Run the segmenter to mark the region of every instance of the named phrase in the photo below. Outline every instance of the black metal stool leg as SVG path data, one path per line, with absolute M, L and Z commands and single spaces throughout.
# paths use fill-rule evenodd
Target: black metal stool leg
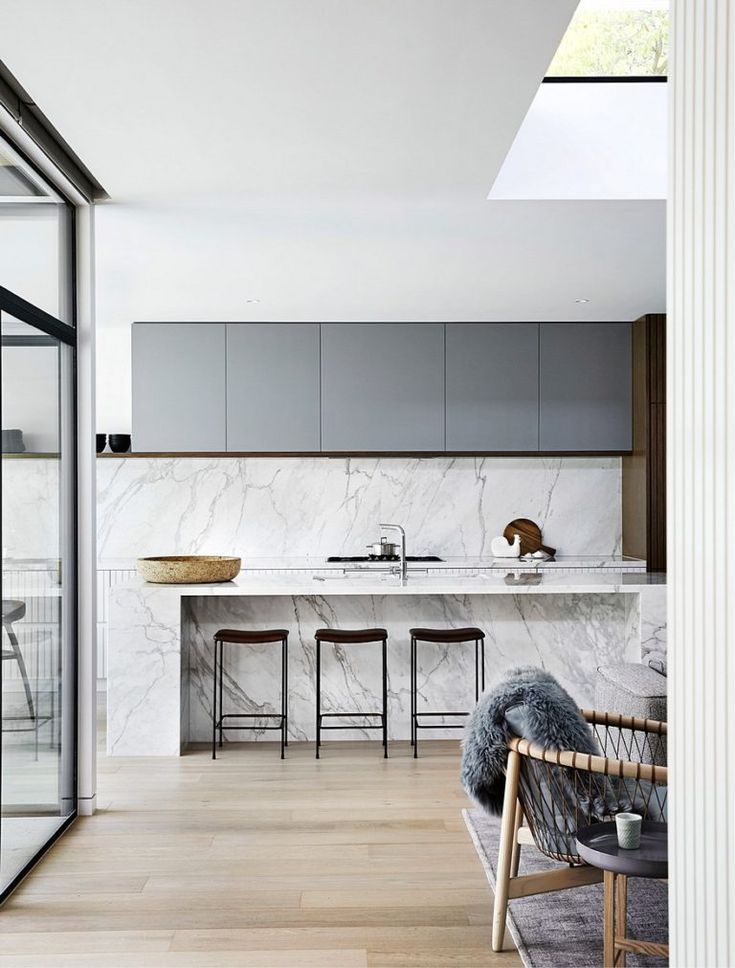
M 320 686 L 321 666 L 321 645 L 319 640 L 316 640 L 316 754 L 316 758 L 319 759 L 321 716 L 321 690 Z
M 217 690 L 218 678 L 217 665 L 218 647 L 219 643 L 215 639 L 214 646 L 213 671 L 213 686 L 212 709 L 212 759 L 216 759 L 217 720 Z
M 384 639 L 382 643 L 382 692 L 383 702 L 382 713 L 384 758 L 388 758 L 388 689 L 387 666 L 387 640 Z
M 414 745 L 415 705 L 414 682 L 415 643 L 415 639 L 411 635 L 410 644 L 410 685 L 409 689 L 410 695 L 410 743 L 413 748 Z
M 481 691 L 484 692 L 485 688 L 485 656 L 484 639 L 480 641 L 481 655 Z
M 475 702 L 477 702 L 480 697 L 480 644 L 475 638 Z
M 288 671 L 288 640 L 284 642 L 285 658 L 284 690 L 285 696 L 284 705 L 285 725 L 285 736 L 284 743 L 285 747 L 288 747 Z
M 287 647 L 285 638 L 282 642 L 282 677 L 281 720 L 281 759 L 285 759 L 285 748 L 287 744 Z
M 224 647 L 224 642 L 220 642 L 219 671 L 219 747 L 223 748 L 223 721 L 224 717 L 223 712 L 223 683 Z
M 418 734 L 419 732 L 417 723 L 418 715 L 418 692 L 417 688 L 418 668 L 418 642 L 417 639 L 414 643 L 413 670 L 412 693 L 414 707 L 413 726 L 413 751 L 414 759 L 418 759 Z

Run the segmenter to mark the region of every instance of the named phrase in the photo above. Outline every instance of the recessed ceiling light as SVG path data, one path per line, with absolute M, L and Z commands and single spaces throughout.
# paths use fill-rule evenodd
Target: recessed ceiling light
M 254 298 L 250 298 L 245 300 L 246 304 L 255 304 L 260 303 L 260 299 Z
M 578 298 L 574 301 L 578 304 L 585 304 L 590 302 L 590 300 L 586 298 Z

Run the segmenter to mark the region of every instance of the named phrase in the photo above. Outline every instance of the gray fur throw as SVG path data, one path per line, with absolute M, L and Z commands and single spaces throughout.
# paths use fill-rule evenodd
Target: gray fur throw
M 491 814 L 502 814 L 508 739 L 514 735 L 519 735 L 532 742 L 556 749 L 567 749 L 597 755 L 600 751 L 588 725 L 580 713 L 578 705 L 550 674 L 540 668 L 526 666 L 510 670 L 503 679 L 483 694 L 468 720 L 463 743 L 461 779 L 467 793 Z

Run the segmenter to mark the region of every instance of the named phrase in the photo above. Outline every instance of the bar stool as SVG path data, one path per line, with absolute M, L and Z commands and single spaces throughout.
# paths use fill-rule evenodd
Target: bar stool
M 227 725 L 224 721 L 231 718 L 239 719 L 278 720 L 278 725 L 257 727 L 266 730 L 280 730 L 281 735 L 280 752 L 282 760 L 285 755 L 285 748 L 288 744 L 287 737 L 288 652 L 287 647 L 288 631 L 283 629 L 246 631 L 226 629 L 221 629 L 214 634 L 214 660 L 212 725 L 213 729 L 212 742 L 212 758 L 216 759 L 217 734 L 219 730 L 219 747 L 223 747 L 223 729 L 253 729 L 248 725 Z M 223 692 L 224 644 L 243 645 L 260 645 L 275 642 L 281 642 L 281 714 L 245 713 L 223 713 Z
M 411 744 L 414 750 L 414 758 L 418 757 L 418 729 L 436 728 L 429 724 L 419 723 L 419 716 L 433 718 L 449 716 L 468 716 L 470 712 L 450 711 L 441 712 L 426 710 L 418 711 L 418 687 L 417 683 L 418 665 L 418 642 L 445 644 L 453 644 L 474 642 L 475 652 L 475 697 L 476 703 L 485 687 L 484 633 L 481 629 L 474 627 L 454 629 L 441 629 L 413 628 L 408 631 L 411 637 L 410 656 L 411 661 L 410 676 L 411 714 Z M 459 724 L 443 724 L 441 728 L 460 729 L 464 727 L 464 723 Z
M 366 724 L 363 729 L 381 729 L 385 759 L 388 755 L 387 660 L 387 630 L 380 628 L 353 630 L 342 630 L 323 628 L 315 632 L 316 648 L 316 759 L 320 758 L 321 730 L 351 729 L 355 727 L 348 725 L 322 725 L 323 718 L 366 718 L 379 719 L 379 724 Z M 332 644 L 347 645 L 359 643 L 382 643 L 382 712 L 338 712 L 324 713 L 321 709 L 321 645 L 324 642 Z

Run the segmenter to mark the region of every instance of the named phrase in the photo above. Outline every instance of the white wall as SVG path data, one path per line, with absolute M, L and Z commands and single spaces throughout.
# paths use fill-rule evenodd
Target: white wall
M 663 201 L 504 202 L 403 199 L 321 200 L 317 207 L 297 196 L 234 202 L 222 196 L 172 202 L 171 207 L 105 204 L 97 209 L 98 432 L 130 432 L 130 327 L 133 321 L 349 320 L 418 321 L 497 320 L 624 320 L 664 310 L 665 211 Z M 577 296 L 591 299 L 587 305 L 576 304 Z

